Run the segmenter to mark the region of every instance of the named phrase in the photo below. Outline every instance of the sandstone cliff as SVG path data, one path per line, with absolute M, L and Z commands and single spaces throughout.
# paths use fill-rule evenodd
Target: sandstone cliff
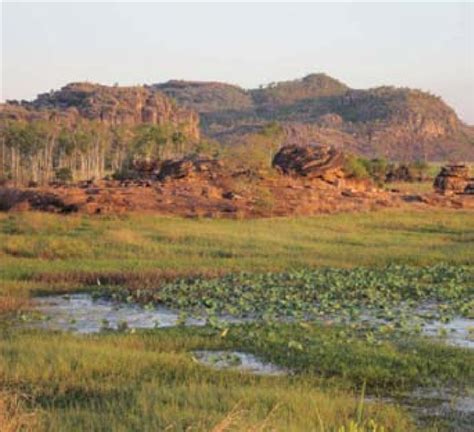
M 189 137 L 197 141 L 199 137 L 199 116 L 195 111 L 178 106 L 174 101 L 162 93 L 143 87 L 129 87 L 109 86 L 87 83 L 71 83 L 57 91 L 41 94 L 33 102 L 9 103 L 2 105 L 1 118 L 32 120 L 43 118 L 47 119 L 56 116 L 70 122 L 74 122 L 79 118 L 98 122 L 111 126 L 132 126 L 144 123 L 161 125 L 170 124 L 180 128 Z
M 204 133 L 225 142 L 232 142 L 247 133 L 257 130 L 269 121 L 279 121 L 287 133 L 287 144 L 307 144 L 314 141 L 343 148 L 348 151 L 370 157 L 383 157 L 399 160 L 413 160 L 418 159 L 435 160 L 458 159 L 474 160 L 474 130 L 460 121 L 454 111 L 440 98 L 425 92 L 405 88 L 383 87 L 366 90 L 355 90 L 324 74 L 312 74 L 302 79 L 273 84 L 259 89 L 249 90 L 218 83 L 197 83 L 180 81 L 178 87 L 174 81 L 154 86 L 186 106 L 197 110 L 201 116 L 201 125 Z
M 87 83 L 72 83 L 56 91 L 41 95 L 32 102 L 11 102 L 0 105 L 0 181 L 11 181 L 17 184 L 45 184 L 57 180 L 65 181 L 101 178 L 107 174 L 115 174 L 127 169 L 136 160 L 160 160 L 167 157 L 186 154 L 192 150 L 200 138 L 199 117 L 195 111 L 177 105 L 175 101 L 160 92 L 143 87 L 113 87 Z
M 41 95 L 32 102 L 1 104 L 0 119 L 21 119 L 28 120 L 57 118 L 67 123 L 89 120 L 110 126 L 130 126 L 142 124 L 169 124 L 179 128 L 191 141 L 198 141 L 200 132 L 225 144 L 245 139 L 248 134 L 257 132 L 270 122 L 279 122 L 285 132 L 285 144 L 305 145 L 315 142 L 332 146 L 367 157 L 382 157 L 394 160 L 474 160 L 474 128 L 463 123 L 443 100 L 426 92 L 404 88 L 384 87 L 362 90 L 356 90 L 324 74 L 312 74 L 302 79 L 277 83 L 251 90 L 246 90 L 234 85 L 216 82 L 172 81 L 140 87 L 106 86 L 88 83 L 72 83 L 59 90 Z

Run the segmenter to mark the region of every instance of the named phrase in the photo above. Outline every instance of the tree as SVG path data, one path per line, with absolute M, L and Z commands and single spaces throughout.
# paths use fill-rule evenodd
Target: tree
M 64 167 L 58 169 L 55 174 L 56 180 L 62 183 L 67 183 L 72 181 L 73 180 L 73 176 L 71 170 L 68 168 Z
M 165 152 L 165 147 L 170 137 L 168 131 L 163 127 L 156 125 L 150 125 L 142 125 L 137 128 L 135 141 L 133 147 L 134 158 L 139 158 L 147 160 L 162 159 Z
M 128 168 L 135 159 L 158 160 L 183 155 L 188 149 L 188 138 L 185 129 L 169 124 L 144 124 L 137 126 L 112 126 L 99 121 L 92 121 L 80 117 L 72 118 L 53 114 L 38 120 L 11 120 L 0 117 L 0 178 L 11 179 L 17 184 L 27 184 L 31 181 L 41 184 L 45 184 L 52 180 L 56 180 L 56 173 L 63 168 L 68 169 L 73 179 L 77 180 L 82 179 L 101 178 L 108 172 L 113 172 Z
M 179 131 L 175 131 L 171 136 L 171 140 L 174 146 L 175 154 L 176 155 L 181 155 L 184 153 L 185 149 L 186 138 L 183 132 Z

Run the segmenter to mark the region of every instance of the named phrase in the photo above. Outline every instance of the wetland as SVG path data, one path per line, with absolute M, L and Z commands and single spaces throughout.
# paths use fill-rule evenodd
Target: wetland
M 255 221 L 188 220 L 137 216 L 114 218 L 66 217 L 38 214 L 0 216 L 0 298 L 2 309 L 0 348 L 0 375 L 3 397 L 12 402 L 35 424 L 33 430 L 215 430 L 227 423 L 233 430 L 356 431 L 468 431 L 473 421 L 474 353 L 472 347 L 473 303 L 473 225 L 469 213 L 437 212 L 429 220 L 421 214 L 392 213 L 380 214 Z M 275 228 L 281 233 L 278 240 L 272 234 Z M 385 247 L 374 246 L 375 239 Z

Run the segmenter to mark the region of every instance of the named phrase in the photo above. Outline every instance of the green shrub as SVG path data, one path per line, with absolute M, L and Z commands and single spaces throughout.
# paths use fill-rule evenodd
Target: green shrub
M 64 167 L 56 170 L 55 175 L 56 180 L 62 183 L 67 183 L 72 181 L 73 177 L 71 169 L 66 167 Z
M 422 160 L 417 160 L 409 164 L 409 168 L 413 171 L 415 176 L 421 181 L 427 178 L 430 170 L 430 166 L 426 161 Z
M 375 158 L 370 160 L 366 159 L 360 159 L 367 171 L 369 175 L 376 183 L 381 184 L 385 182 L 388 167 L 388 163 L 385 159 Z
M 344 171 L 351 177 L 359 179 L 365 179 L 369 178 L 369 174 L 364 163 L 361 158 L 358 158 L 352 155 L 348 155 L 345 160 L 344 167 Z
M 219 142 L 212 140 L 201 140 L 195 147 L 192 154 L 196 155 L 201 154 L 199 155 L 204 155 L 213 158 L 217 158 L 221 156 L 223 150 L 223 146 Z

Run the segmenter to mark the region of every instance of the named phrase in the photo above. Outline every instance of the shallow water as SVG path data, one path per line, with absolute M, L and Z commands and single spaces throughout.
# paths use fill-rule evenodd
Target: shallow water
M 269 375 L 274 376 L 287 374 L 288 371 L 273 364 L 272 363 L 264 362 L 252 354 L 236 351 L 195 351 L 193 354 L 195 359 L 204 365 L 219 369 L 227 369 L 245 372 L 260 375 Z
M 447 322 L 443 322 L 439 319 L 426 317 L 427 315 L 436 317 L 436 304 L 430 303 L 426 303 L 411 309 L 407 308 L 402 305 L 399 309 L 392 311 L 396 314 L 402 314 L 408 317 L 406 324 L 415 331 L 414 326 L 421 326 L 421 334 L 441 342 L 460 347 L 474 349 L 474 319 L 471 319 L 457 316 L 451 319 Z M 374 313 L 369 310 L 360 314 L 358 319 L 353 320 L 356 322 L 359 321 L 373 327 L 390 324 L 392 322 L 384 318 L 376 317 Z M 335 320 L 337 318 L 331 317 Z
M 137 328 L 155 328 L 176 326 L 179 322 L 179 313 L 164 307 L 157 307 L 147 310 L 138 305 L 115 302 L 103 299 L 94 300 L 90 294 L 84 294 L 61 295 L 35 298 L 36 310 L 45 317 L 30 323 L 31 326 L 53 330 L 71 331 L 85 334 L 99 332 L 104 329 L 116 329 L 126 324 L 127 328 L 133 329 Z M 184 325 L 205 325 L 205 320 L 187 318 Z
M 445 389 L 427 389 L 423 388 L 415 391 L 410 394 L 408 400 L 410 402 L 414 405 L 419 406 L 420 402 L 424 402 L 431 414 L 435 414 L 429 406 L 430 402 L 438 406 L 438 413 L 441 414 L 453 411 L 468 414 L 474 414 L 474 394 L 472 394 L 465 392 L 461 394 Z
M 472 426 L 474 423 L 474 395 L 472 392 L 465 392 L 460 394 L 450 389 L 429 389 L 423 388 L 415 391 L 408 395 L 400 401 L 408 410 L 412 411 L 416 418 L 422 421 L 431 420 L 442 420 L 447 430 L 459 432 L 470 432 L 473 430 Z
M 474 349 L 474 320 L 465 318 L 457 317 L 446 323 L 442 323 L 439 321 L 435 321 L 428 323 L 426 323 L 423 329 L 423 333 L 427 335 L 457 346 Z
M 156 328 L 176 326 L 180 323 L 179 312 L 162 306 L 158 306 L 148 309 L 144 308 L 139 305 L 103 299 L 94 300 L 90 294 L 86 293 L 48 296 L 35 298 L 36 309 L 45 319 L 33 321 L 28 325 L 53 330 L 71 331 L 81 333 L 94 333 L 106 328 L 115 330 L 126 323 L 127 328 Z M 474 319 L 457 317 L 446 323 L 434 320 L 424 322 L 422 333 L 426 335 L 453 345 L 474 349 Z M 387 323 L 387 321 L 374 317 L 367 313 L 361 315 L 360 319 L 374 325 Z M 230 316 L 220 316 L 219 321 L 230 323 L 239 323 L 253 321 L 249 318 L 241 319 Z M 194 325 L 201 326 L 206 324 L 206 320 L 202 318 L 190 318 L 185 319 L 185 325 Z M 425 310 L 420 307 L 418 311 Z

